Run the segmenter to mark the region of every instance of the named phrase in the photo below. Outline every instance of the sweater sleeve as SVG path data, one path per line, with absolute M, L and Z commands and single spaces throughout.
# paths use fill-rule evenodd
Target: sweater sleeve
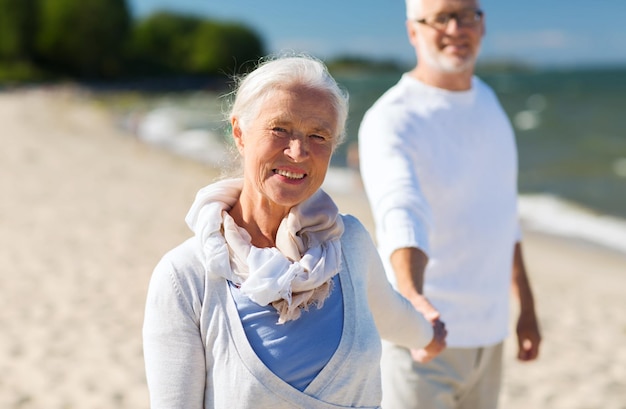
M 421 348 L 430 343 L 433 337 L 433 331 L 432 326 L 421 313 L 416 310 L 409 301 L 394 289 L 386 278 L 383 265 L 373 242 L 365 227 L 353 217 L 344 217 L 344 222 L 350 238 L 347 250 L 355 261 L 356 268 L 365 270 L 366 276 L 366 285 L 368 304 L 380 336 L 387 341 L 409 348 Z
M 150 394 L 151 408 L 184 409 L 203 408 L 206 373 L 204 349 L 199 326 L 199 316 L 194 312 L 193 303 L 188 291 L 184 291 L 185 283 L 181 283 L 172 262 L 166 256 L 154 270 L 148 290 L 143 329 L 144 356 L 147 380 Z
M 422 348 L 430 343 L 434 335 L 432 326 L 421 313 L 416 310 L 409 301 L 396 291 L 392 287 L 385 275 L 381 261 L 372 242 L 372 248 L 366 253 L 374 256 L 369 260 L 370 270 L 368 274 L 368 301 L 376 324 L 382 338 L 395 344 L 410 348 Z
M 428 228 L 431 222 L 431 213 L 429 205 L 423 194 L 415 167 L 416 158 L 411 156 L 413 149 L 408 149 L 412 142 L 406 136 L 413 133 L 406 129 L 405 121 L 401 117 L 405 114 L 386 106 L 374 106 L 364 117 L 359 130 L 359 147 L 360 169 L 364 185 L 373 214 L 376 227 L 377 240 L 382 257 L 388 258 L 394 250 L 401 248 L 416 247 L 428 254 L 429 250 L 428 235 Z

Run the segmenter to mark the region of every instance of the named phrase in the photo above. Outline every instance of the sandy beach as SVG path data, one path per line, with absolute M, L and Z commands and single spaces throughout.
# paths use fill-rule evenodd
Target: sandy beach
M 0 191 L 0 301 L 0 408 L 59 409 L 149 408 L 142 356 L 141 329 L 145 296 L 152 269 L 163 254 L 190 235 L 183 219 L 197 190 L 215 178 L 219 171 L 144 144 L 115 127 L 112 115 L 89 98 L 88 94 L 69 86 L 0 92 Z M 502 409 L 626 409 L 626 256 L 591 244 L 525 231 L 525 257 L 534 290 L 544 338 L 539 362 L 523 364 L 515 360 L 515 339 L 507 340 Z M 371 229 L 371 219 L 363 193 L 357 188 L 348 193 L 331 192 L 343 212 L 355 214 Z

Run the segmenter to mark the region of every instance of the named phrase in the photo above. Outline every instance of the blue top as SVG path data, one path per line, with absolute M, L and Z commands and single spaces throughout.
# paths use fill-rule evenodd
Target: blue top
M 334 275 L 331 293 L 320 310 L 313 305 L 307 312 L 303 310 L 300 318 L 278 325 L 278 313 L 272 305 L 262 306 L 255 303 L 246 296 L 233 284 L 229 282 L 231 291 L 247 338 L 252 348 L 264 364 L 275 374 L 287 383 L 302 392 L 325 366 L 333 355 L 339 344 L 343 328 L 343 299 L 339 275 Z

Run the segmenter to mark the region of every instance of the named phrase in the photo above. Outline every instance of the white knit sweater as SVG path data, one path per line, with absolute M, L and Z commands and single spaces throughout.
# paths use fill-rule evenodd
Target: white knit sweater
M 474 347 L 490 345 L 502 341 L 508 333 L 509 300 L 514 243 L 519 237 L 517 214 L 517 153 L 512 128 L 493 91 L 475 76 L 470 90 L 457 92 L 431 87 L 405 74 L 398 83 L 383 95 L 364 116 L 359 133 L 361 173 L 375 219 L 378 244 L 390 281 L 396 280 L 388 258 L 398 248 L 417 247 L 428 253 L 429 260 L 424 279 L 424 293 L 439 311 L 448 331 L 447 344 L 451 347 Z
M 380 353 L 380 335 L 390 341 L 409 347 L 417 348 L 425 346 L 432 338 L 432 327 L 409 303 L 391 288 L 385 277 L 383 268 L 373 243 L 364 227 L 352 216 L 341 216 L 346 228 L 341 240 L 343 257 L 340 278 L 344 301 L 344 321 L 341 341 L 335 353 L 327 365 L 302 393 L 276 377 L 258 358 L 247 340 L 226 280 L 205 269 L 203 254 L 196 237 L 191 238 L 167 254 L 156 267 L 149 287 L 143 332 L 146 370 L 152 409 L 199 408 L 229 409 L 262 408 L 378 408 L 381 400 L 379 363 Z

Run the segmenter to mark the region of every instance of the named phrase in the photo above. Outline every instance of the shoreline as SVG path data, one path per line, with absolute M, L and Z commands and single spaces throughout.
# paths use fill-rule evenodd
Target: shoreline
M 117 121 L 125 124 L 125 128 L 145 143 L 161 147 L 187 158 L 215 167 L 228 165 L 222 158 L 231 156 L 227 139 L 223 132 L 221 115 L 210 117 L 202 112 L 219 110 L 218 104 L 200 104 L 197 97 L 193 105 L 187 106 L 170 105 L 157 103 L 151 108 L 146 107 L 140 112 L 126 113 L 126 118 Z M 626 214 L 622 215 L 603 213 L 579 203 L 548 193 L 520 192 L 519 210 L 522 221 L 530 230 L 544 232 L 568 238 L 589 240 L 617 250 L 626 254 Z M 345 166 L 331 164 L 323 187 L 330 193 L 341 194 L 348 192 L 358 195 L 363 195 L 359 174 L 354 168 L 356 159 L 351 157 Z M 345 149 L 349 151 L 357 143 L 346 141 Z M 199 121 L 198 115 L 203 116 L 205 121 Z M 212 98 L 209 94 L 200 99 Z
M 0 311 L 3 330 L 0 340 L 0 402 L 2 408 L 55 409 L 78 407 L 86 409 L 108 407 L 147 409 L 149 405 L 143 365 L 141 330 L 145 297 L 151 272 L 162 255 L 191 235 L 183 220 L 197 190 L 218 176 L 218 170 L 142 142 L 115 127 L 113 115 L 76 88 L 0 91 L 0 120 L 3 124 L 1 160 L 8 171 L 0 173 L 0 185 L 5 193 L 0 205 L 0 244 L 4 250 L 0 254 L 0 295 L 8 307 Z M 523 365 L 513 359 L 514 341 L 511 336 L 505 343 L 505 375 L 501 401 L 503 409 L 540 408 L 563 409 L 621 409 L 626 401 L 626 296 L 626 256 L 620 252 L 561 237 L 527 231 L 524 237 L 525 258 L 534 290 L 544 338 L 539 361 Z M 372 233 L 371 217 L 363 195 L 331 191 L 342 212 L 354 213 Z

